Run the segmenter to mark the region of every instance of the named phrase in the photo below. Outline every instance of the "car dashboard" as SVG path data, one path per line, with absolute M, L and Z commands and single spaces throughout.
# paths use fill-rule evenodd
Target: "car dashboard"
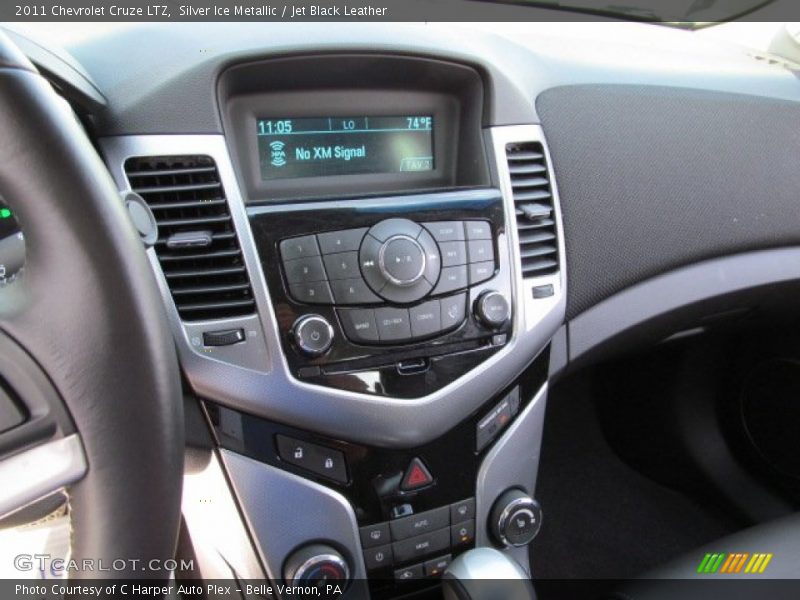
M 311 582 L 320 573 L 301 566 L 316 560 L 338 578 L 359 581 L 348 594 L 388 598 L 433 585 L 450 559 L 475 546 L 498 546 L 529 569 L 529 548 L 543 517 L 534 495 L 549 381 L 631 340 L 656 340 L 691 326 L 733 293 L 791 282 L 800 275 L 800 213 L 797 209 L 800 96 L 796 70 L 759 62 L 741 49 L 693 39 L 692 34 L 649 26 L 598 23 L 553 31 L 535 25 L 355 25 L 346 33 L 307 23 L 302 41 L 297 27 L 274 25 L 148 26 L 150 44 L 130 56 L 139 29 L 72 44 L 66 59 L 27 41 L 29 53 L 71 103 L 95 141 L 121 194 L 135 194 L 147 207 L 159 231 L 146 250 L 170 320 L 189 396 L 198 400 L 212 436 L 210 459 L 186 468 L 184 515 L 189 530 L 225 559 L 200 561 L 213 576 Z M 209 517 L 227 523 L 225 534 L 202 525 Z

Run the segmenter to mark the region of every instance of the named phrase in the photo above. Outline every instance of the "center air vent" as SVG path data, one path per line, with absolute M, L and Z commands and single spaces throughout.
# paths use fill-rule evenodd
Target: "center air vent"
M 214 161 L 208 156 L 133 157 L 125 162 L 125 170 L 132 189 L 144 199 L 153 211 L 159 227 L 159 237 L 155 249 L 180 317 L 186 321 L 224 318 L 252 314 L 255 310 L 252 291 L 227 202 Z
M 508 143 L 506 150 L 517 223 L 523 277 L 535 277 L 555 273 L 559 270 L 558 255 L 558 235 L 551 189 L 545 156 L 541 143 Z

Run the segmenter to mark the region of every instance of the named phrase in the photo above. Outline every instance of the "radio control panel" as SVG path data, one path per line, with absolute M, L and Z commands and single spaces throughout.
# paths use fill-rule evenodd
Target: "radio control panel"
M 282 334 L 286 357 L 298 377 L 314 383 L 398 397 L 427 395 L 487 358 L 510 337 L 512 320 L 510 258 L 503 207 L 499 191 L 487 189 L 406 197 L 317 203 L 285 207 L 284 212 L 275 206 L 250 209 L 250 218 Z

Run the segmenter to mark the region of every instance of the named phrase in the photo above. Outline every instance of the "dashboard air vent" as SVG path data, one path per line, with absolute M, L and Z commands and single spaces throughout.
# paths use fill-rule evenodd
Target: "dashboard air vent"
M 558 234 L 553 207 L 554 207 L 544 151 L 540 143 L 511 143 L 506 146 L 506 153 L 515 208 L 523 277 L 535 277 L 554 273 L 558 271 Z
M 153 211 L 159 227 L 159 237 L 155 249 L 180 317 L 186 321 L 218 319 L 251 314 L 256 310 L 251 287 L 223 188 L 213 159 L 207 156 L 130 157 L 125 163 L 125 171 L 132 190 L 141 196 Z

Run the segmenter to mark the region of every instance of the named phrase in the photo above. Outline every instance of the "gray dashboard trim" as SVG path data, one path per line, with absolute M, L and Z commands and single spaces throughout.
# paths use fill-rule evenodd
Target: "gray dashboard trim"
M 257 253 L 245 206 L 223 136 L 134 136 L 102 138 L 100 144 L 111 172 L 121 190 L 128 188 L 123 166 L 128 157 L 185 154 L 205 154 L 214 158 L 227 198 L 253 288 L 267 350 L 262 368 L 243 367 L 224 362 L 193 347 L 187 330 L 181 322 L 156 258 L 151 250 L 151 261 L 163 296 L 185 374 L 196 393 L 200 396 L 240 410 L 338 438 L 383 447 L 416 447 L 434 439 L 465 418 L 513 380 L 548 342 L 563 321 L 565 312 L 564 271 L 545 278 L 528 279 L 522 284 L 515 283 L 513 291 L 514 333 L 505 346 L 489 359 L 451 384 L 428 396 L 417 399 L 394 399 L 332 389 L 299 381 L 292 376 L 282 350 L 277 321 Z M 507 141 L 544 141 L 541 128 L 532 125 L 491 129 L 487 134 L 496 149 L 490 160 L 504 198 L 507 222 L 513 223 L 515 219 L 504 149 Z M 515 227 L 508 227 L 512 234 L 505 238 L 512 260 L 510 266 L 513 282 L 517 282 L 520 262 Z M 556 293 L 550 298 L 534 302 L 528 288 L 539 280 L 555 285 Z M 206 323 L 222 330 L 228 324 L 224 319 Z M 559 204 L 553 188 L 556 208 Z
M 800 280 L 800 247 L 758 251 L 709 260 L 669 272 L 640 283 L 610 297 L 580 314 L 568 323 L 570 363 L 583 358 L 594 349 L 622 333 L 648 321 L 675 310 L 716 297 L 774 284 Z
M 511 488 L 521 488 L 533 497 L 535 493 L 548 388 L 546 383 L 535 395 L 511 426 L 495 444 L 482 462 L 478 473 L 476 485 L 476 546 L 498 546 L 493 542 L 489 529 L 489 516 L 495 501 L 503 492 Z M 529 563 L 529 546 L 502 548 L 503 552 L 512 557 L 528 572 L 530 568 Z
M 336 545 L 348 555 L 353 580 L 366 580 L 366 575 L 356 518 L 352 508 L 344 496 L 326 487 L 306 479 L 241 455 L 222 449 L 220 454 L 264 564 L 267 576 L 273 583 L 282 581 L 282 565 L 293 550 L 314 540 L 323 540 Z M 358 586 L 351 586 L 346 598 L 361 597 Z

